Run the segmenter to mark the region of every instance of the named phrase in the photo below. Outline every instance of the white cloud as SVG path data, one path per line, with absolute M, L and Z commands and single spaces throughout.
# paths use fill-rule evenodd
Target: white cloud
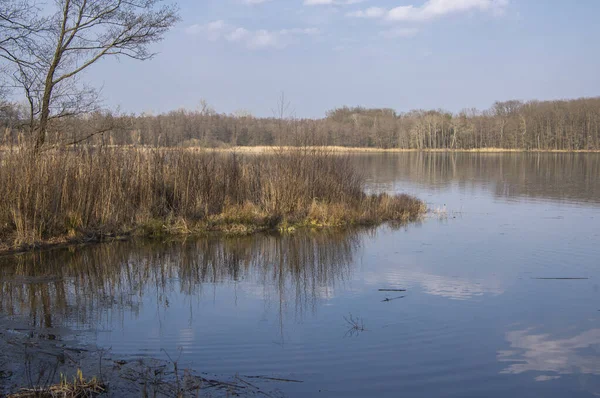
M 318 28 L 300 28 L 282 29 L 277 31 L 264 29 L 254 30 L 250 30 L 243 27 L 237 27 L 229 24 L 222 20 L 216 20 L 203 25 L 196 24 L 190 26 L 185 30 L 189 35 L 202 36 L 211 41 L 215 41 L 223 39 L 233 43 L 239 43 L 250 49 L 280 48 L 284 48 L 291 42 L 291 37 L 298 36 L 310 36 L 319 34 Z
M 385 38 L 391 39 L 398 38 L 408 38 L 416 36 L 419 30 L 415 28 L 395 28 L 384 31 L 380 32 L 380 35 Z
M 272 0 L 243 0 L 243 3 L 251 5 L 262 4 L 270 1 Z
M 191 35 L 204 34 L 206 38 L 212 41 L 215 41 L 222 37 L 223 33 L 227 28 L 227 24 L 222 20 L 218 20 L 210 22 L 204 25 L 195 24 L 190 26 L 186 29 L 186 32 Z
M 248 48 L 255 49 L 271 47 L 282 47 L 283 45 L 279 42 L 278 37 L 276 33 L 261 29 L 251 34 L 246 42 Z
M 315 35 L 319 33 L 319 29 L 317 28 L 294 28 L 292 29 L 283 29 L 279 31 L 280 34 L 285 35 Z
M 226 39 L 233 42 L 238 42 L 243 40 L 248 37 L 250 33 L 247 29 L 243 28 L 236 28 L 228 34 L 226 35 Z
M 361 18 L 380 18 L 386 15 L 387 11 L 386 9 L 378 7 L 371 7 L 364 10 L 360 10 L 348 13 L 347 15 L 349 16 Z
M 410 5 L 406 6 L 401 6 L 390 9 L 385 9 L 377 7 L 373 7 L 348 13 L 347 15 L 351 17 L 368 18 L 383 18 L 392 21 L 415 22 L 419 22 L 431 20 L 452 14 L 462 13 L 472 11 L 491 12 L 495 14 L 502 13 L 508 4 L 508 0 L 428 0 L 423 5 L 419 6 Z
M 363 2 L 366 0 L 304 0 L 303 4 L 308 6 L 321 5 L 347 5 L 358 4 Z

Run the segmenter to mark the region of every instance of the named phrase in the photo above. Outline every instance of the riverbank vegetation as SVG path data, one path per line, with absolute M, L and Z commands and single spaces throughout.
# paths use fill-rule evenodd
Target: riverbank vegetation
M 417 219 L 425 210 L 425 205 L 417 199 L 406 195 L 366 194 L 363 176 L 351 165 L 349 157 L 325 151 L 311 150 L 280 151 L 267 155 L 242 156 L 234 153 L 220 154 L 215 152 L 156 149 L 94 149 L 89 147 L 73 150 L 50 150 L 34 155 L 26 149 L 4 153 L 0 158 L 0 195 L 3 199 L 0 209 L 0 237 L 3 249 L 30 248 L 44 244 L 99 239 L 127 234 L 154 236 L 178 234 L 203 234 L 216 231 L 232 234 L 246 234 L 261 230 L 289 231 L 299 227 L 338 227 L 375 224 L 387 221 L 405 222 Z

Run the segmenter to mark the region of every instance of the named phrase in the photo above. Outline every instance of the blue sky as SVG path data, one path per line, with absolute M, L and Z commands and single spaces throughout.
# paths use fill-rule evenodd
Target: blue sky
M 101 88 L 106 105 L 127 112 L 161 112 L 181 108 L 195 109 L 203 98 L 219 112 L 229 113 L 244 109 L 258 116 L 270 116 L 280 93 L 285 91 L 298 117 L 321 117 L 330 109 L 345 105 L 392 108 L 401 111 L 422 108 L 441 108 L 453 111 L 474 107 L 486 109 L 496 100 L 519 99 L 553 99 L 600 95 L 600 23 L 600 1 L 596 0 L 199 0 L 179 0 L 182 20 L 155 49 L 159 54 L 152 61 L 106 60 L 89 71 L 89 78 Z

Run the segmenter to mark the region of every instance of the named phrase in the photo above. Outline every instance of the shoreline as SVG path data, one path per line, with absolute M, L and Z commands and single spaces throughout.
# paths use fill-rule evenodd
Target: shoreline
M 230 153 L 268 153 L 281 151 L 300 150 L 305 150 L 326 151 L 344 153 L 409 153 L 413 152 L 436 153 L 600 153 L 600 150 L 593 149 L 589 150 L 571 150 L 549 149 L 519 149 L 497 148 L 452 149 L 445 148 L 433 149 L 378 148 L 356 147 L 327 146 L 237 146 L 233 147 L 217 147 L 213 148 L 207 147 L 183 147 L 183 149 L 193 151 L 212 151 Z
M 163 239 L 216 237 L 237 237 L 250 236 L 261 233 L 292 234 L 300 230 L 320 231 L 325 230 L 342 230 L 355 228 L 380 226 L 389 223 L 409 224 L 423 219 L 429 210 L 421 200 L 421 209 L 416 213 L 406 212 L 400 217 L 394 219 L 376 220 L 361 220 L 328 224 L 309 219 L 305 219 L 292 223 L 285 221 L 270 226 L 267 219 L 263 222 L 254 224 L 228 223 L 215 224 L 209 225 L 203 222 L 199 222 L 195 224 L 182 220 L 170 224 L 156 220 L 151 224 L 142 225 L 135 228 L 117 233 L 106 233 L 89 231 L 76 236 L 62 236 L 54 237 L 31 244 L 11 245 L 0 241 L 0 257 L 11 256 L 57 249 L 137 239 Z
M 484 148 L 458 149 L 446 148 L 426 148 L 422 149 L 410 148 L 386 148 L 364 147 L 324 146 L 274 146 L 226 146 L 220 147 L 186 146 L 160 147 L 158 149 L 167 151 L 174 150 L 181 150 L 193 152 L 215 152 L 249 154 L 264 154 L 278 152 L 306 150 L 311 151 L 321 151 L 339 153 L 540 153 L 579 154 L 600 153 L 600 149 L 583 149 L 575 150 L 553 149 L 531 149 L 509 148 L 498 148 L 494 147 Z M 130 145 L 102 145 L 103 148 L 117 149 L 152 150 L 157 149 L 156 147 L 143 145 L 136 146 Z M 0 146 L 0 152 L 19 152 L 21 147 Z M 87 147 L 94 148 L 101 147 L 96 145 L 86 145 Z
M 32 325 L 22 317 L 11 318 L 0 314 L 0 349 L 5 354 L 0 360 L 0 397 L 23 397 L 62 395 L 71 392 L 73 396 L 147 396 L 170 397 L 174 396 L 189 397 L 211 395 L 225 388 L 232 389 L 238 397 L 255 392 L 269 397 L 276 387 L 268 382 L 277 380 L 278 374 L 261 378 L 257 375 L 217 374 L 202 372 L 179 363 L 179 358 L 172 359 L 167 352 L 164 357 L 126 356 L 113 355 L 112 351 L 93 342 L 86 342 L 83 336 L 87 333 L 64 327 L 46 329 Z M 43 377 L 49 371 L 54 375 Z M 28 377 L 40 378 L 37 382 Z

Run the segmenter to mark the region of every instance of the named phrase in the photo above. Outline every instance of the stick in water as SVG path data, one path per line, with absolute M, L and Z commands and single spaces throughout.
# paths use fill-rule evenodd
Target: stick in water
M 585 277 L 538 277 L 532 279 L 543 280 L 587 280 L 591 278 Z

